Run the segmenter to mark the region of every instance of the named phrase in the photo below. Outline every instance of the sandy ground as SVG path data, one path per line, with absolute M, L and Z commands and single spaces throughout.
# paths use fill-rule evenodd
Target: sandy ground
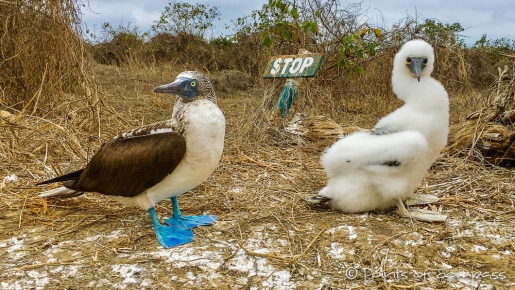
M 394 213 L 382 214 L 343 215 L 332 212 L 317 212 L 307 216 L 292 214 L 291 218 L 281 219 L 272 215 L 262 217 L 242 212 L 223 218 L 213 226 L 195 230 L 195 242 L 167 250 L 157 244 L 145 213 L 134 213 L 116 217 L 101 215 L 91 221 L 92 209 L 73 213 L 87 217 L 68 228 L 52 228 L 39 224 L 24 227 L 8 236 L 4 234 L 0 242 L 2 261 L 0 278 L 2 289 L 160 289 L 164 288 L 179 289 L 314 289 L 395 288 L 404 289 L 408 285 L 416 289 L 509 289 L 515 286 L 513 260 L 513 228 L 510 223 L 499 221 L 471 221 L 454 214 L 445 224 L 437 225 L 420 223 L 397 218 Z M 5 224 L 9 219 L 5 213 L 2 220 Z M 14 213 L 11 219 L 18 219 Z

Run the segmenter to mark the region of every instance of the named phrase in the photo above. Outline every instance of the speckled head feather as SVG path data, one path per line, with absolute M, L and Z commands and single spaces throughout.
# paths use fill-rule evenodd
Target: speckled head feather
M 178 96 L 174 106 L 172 114 L 173 119 L 180 119 L 185 104 L 192 101 L 204 99 L 210 101 L 216 105 L 217 103 L 215 92 L 209 79 L 203 74 L 199 72 L 195 71 L 184 71 L 177 76 L 177 78 L 187 78 L 196 79 L 198 82 L 198 95 L 190 101 L 186 101 L 182 98 Z
M 198 90 L 199 94 L 194 98 L 197 99 L 206 99 L 213 102 L 213 103 L 217 104 L 217 102 L 215 92 L 211 83 L 209 79 L 203 74 L 199 72 L 195 71 L 184 71 L 177 76 L 177 78 L 181 77 L 195 79 L 198 81 L 199 85 Z

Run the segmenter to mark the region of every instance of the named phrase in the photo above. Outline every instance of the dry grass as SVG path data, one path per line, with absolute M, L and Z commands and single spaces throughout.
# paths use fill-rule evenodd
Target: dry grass
M 77 285 L 93 288 L 141 288 L 112 273 L 119 265 L 140 265 L 141 272 L 132 273 L 151 282 L 150 288 L 200 288 L 235 289 L 258 285 L 264 288 L 294 288 L 289 282 L 302 289 L 385 289 L 469 287 L 479 288 L 478 283 L 438 279 L 421 279 L 412 275 L 406 279 L 392 279 L 380 275 L 364 281 L 363 273 L 356 279 L 349 279 L 347 269 L 367 269 L 379 275 L 400 270 L 418 274 L 429 269 L 438 273 L 505 272 L 508 280 L 484 279 L 479 284 L 506 290 L 515 285 L 514 259 L 515 175 L 511 170 L 459 157 L 449 150 L 436 162 L 417 191 L 438 195 L 442 201 L 427 207 L 450 215 L 447 224 L 429 224 L 400 218 L 392 211 L 347 216 L 330 209 L 311 207 L 303 200 L 319 190 L 327 180 L 318 159 L 328 144 L 313 142 L 285 133 L 283 121 L 269 118 L 284 81 L 263 80 L 259 77 L 269 54 L 290 54 L 299 50 L 294 44 L 283 43 L 266 52 L 255 48 L 261 43 L 259 35 L 252 35 L 219 53 L 213 46 L 202 47 L 196 53 L 187 47 L 200 44 L 186 37 L 177 44 L 174 38 L 161 40 L 149 60 L 128 54 L 125 66 L 88 65 L 81 41 L 72 28 L 78 29 L 76 1 L 33 2 L 0 1 L 0 53 L 1 96 L 0 107 L 0 220 L 3 230 L 0 234 L 0 280 L 7 281 L 2 287 L 37 287 L 38 274 L 51 279 L 46 286 L 56 288 L 73 288 Z M 219 221 L 212 227 L 195 229 L 195 243 L 160 252 L 146 214 L 138 209 L 124 207 L 106 197 L 93 194 L 66 200 L 38 198 L 41 188 L 33 186 L 38 181 L 82 167 L 103 143 L 119 133 L 139 125 L 169 118 L 174 103 L 169 97 L 150 93 L 155 86 L 172 81 L 180 71 L 195 68 L 206 72 L 215 84 L 220 106 L 227 119 L 226 144 L 219 167 L 205 184 L 180 197 L 181 209 L 188 214 L 210 213 L 219 215 Z M 333 65 L 328 57 L 316 78 L 304 80 L 290 114 L 325 115 L 341 124 L 370 128 L 380 118 L 401 105 L 391 92 L 390 75 L 395 46 L 381 52 L 375 60 L 363 63 L 365 74 L 348 78 L 348 71 Z M 471 52 L 437 47 L 436 78 L 441 79 L 450 93 L 452 124 L 461 123 L 469 113 L 482 108 L 487 94 L 481 90 L 491 78 L 489 63 Z M 171 215 L 171 209 L 165 201 L 156 206 L 158 216 Z M 205 270 L 205 261 L 220 263 L 214 274 Z M 238 263 L 241 259 L 253 265 L 246 273 Z M 285 282 L 276 274 L 285 270 L 290 278 Z M 259 272 L 260 265 L 273 268 L 265 274 Z M 182 251 L 200 259 L 182 257 Z M 74 267 L 81 268 L 80 274 L 72 275 Z M 325 48 L 313 46 L 309 48 L 314 52 Z M 112 48 L 104 46 L 107 57 Z
M 278 269 L 288 269 L 294 280 L 303 281 L 308 289 L 315 287 L 309 281 L 329 276 L 321 286 L 338 289 L 346 285 L 359 288 L 370 287 L 377 289 L 404 288 L 411 286 L 445 287 L 446 281 L 398 280 L 376 278 L 367 286 L 345 278 L 345 271 L 349 266 L 366 267 L 378 273 L 387 273 L 400 269 L 412 271 L 440 268 L 440 260 L 462 271 L 504 271 L 513 278 L 513 259 L 506 256 L 502 263 L 492 258 L 489 254 L 506 251 L 514 252 L 513 233 L 508 227 L 515 220 L 515 173 L 505 168 L 484 165 L 445 154 L 437 161 L 418 190 L 438 195 L 443 199 L 429 208 L 450 214 L 450 224 L 430 224 L 398 219 L 394 212 L 371 213 L 367 215 L 346 215 L 327 209 L 309 207 L 303 200 L 324 186 L 326 178 L 318 159 L 325 145 L 304 140 L 286 133 L 267 119 L 279 92 L 279 84 L 259 82 L 257 87 L 242 91 L 228 87 L 225 93 L 217 87 L 219 103 L 227 118 L 226 144 L 221 164 L 207 183 L 180 197 L 182 212 L 193 214 L 206 212 L 219 215 L 218 226 L 195 230 L 196 246 L 207 247 L 222 242 L 235 243 L 222 250 L 225 263 L 231 261 L 242 248 L 248 257 L 265 260 Z M 71 95 L 69 100 L 42 118 L 23 114 L 6 107 L 1 108 L 14 114 L 0 123 L 0 208 L 3 231 L 0 240 L 27 237 L 33 229 L 38 233 L 30 242 L 34 250 L 29 250 L 30 258 L 23 263 L 9 260 L 10 271 L 21 273 L 58 267 L 79 266 L 84 270 L 82 283 L 91 283 L 99 273 L 88 269 L 102 261 L 102 265 L 126 263 L 149 267 L 168 264 L 164 258 L 138 258 L 134 260 L 120 260 L 124 254 L 136 255 L 154 248 L 156 243 L 145 213 L 138 209 L 126 208 L 108 198 L 92 194 L 66 200 L 38 198 L 37 193 L 42 190 L 34 186 L 35 182 L 83 166 L 88 158 L 105 141 L 118 133 L 138 125 L 168 118 L 173 104 L 169 97 L 150 93 L 156 85 L 171 81 L 179 71 L 166 67 L 144 71 L 108 66 L 96 66 L 93 72 L 100 89 L 93 92 L 99 100 L 94 107 L 85 99 Z M 325 106 L 312 106 L 321 98 L 327 101 L 339 123 L 370 127 L 380 116 L 370 108 L 360 112 L 347 111 L 338 117 L 341 104 L 329 97 L 329 89 L 306 86 L 293 106 L 293 112 L 323 113 Z M 84 241 L 88 236 L 104 233 L 108 234 L 116 230 L 124 233 L 112 238 L 102 238 L 81 247 L 80 256 L 72 256 L 66 249 L 57 261 L 50 261 L 40 253 L 71 240 Z M 474 245 L 482 245 L 491 250 L 488 255 L 460 250 L 447 259 L 433 254 L 452 246 L 468 249 Z M 221 267 L 224 277 L 220 285 L 235 284 L 242 273 Z M 401 253 L 409 241 L 422 238 L 423 242 L 410 258 Z M 346 259 L 333 259 L 334 245 L 344 241 Z M 179 267 L 167 270 L 161 266 L 160 275 L 169 275 L 170 271 L 180 277 L 186 277 L 189 270 Z M 158 215 L 170 215 L 172 211 L 165 201 L 157 205 Z M 338 230 L 342 227 L 353 227 L 359 234 L 357 239 L 349 239 L 350 232 Z M 181 286 L 176 283 L 151 279 L 163 287 Z M 267 279 L 258 275 L 248 282 L 257 286 Z M 66 280 L 56 278 L 50 285 L 67 287 Z M 486 281 L 501 289 L 508 281 Z M 5 178 L 13 174 L 19 179 L 13 182 Z M 36 230 L 43 225 L 45 233 Z M 214 73 L 213 79 L 221 77 Z
M 12 107 L 32 115 L 39 115 L 44 114 L 62 101 L 69 99 L 65 92 L 79 94 L 87 98 L 85 87 L 89 81 L 87 60 L 84 56 L 84 47 L 80 32 L 80 2 L 75 0 L 60 0 L 58 1 L 0 1 L 0 84 L 1 100 Z
M 515 141 L 515 130 L 513 124 L 515 117 L 515 106 L 514 102 L 515 88 L 515 68 L 513 65 L 498 69 L 499 75 L 488 91 L 488 97 L 477 104 L 482 105 L 460 122 L 450 127 L 449 140 L 449 148 L 454 151 L 460 153 L 465 153 L 461 156 L 469 156 L 476 157 L 476 160 L 497 164 L 508 165 L 512 164 L 515 157 L 515 149 L 513 145 Z

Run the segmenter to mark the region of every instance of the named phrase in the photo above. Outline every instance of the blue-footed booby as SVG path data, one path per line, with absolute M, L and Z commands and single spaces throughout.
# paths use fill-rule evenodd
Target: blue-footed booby
M 329 202 L 333 207 L 347 213 L 356 213 L 388 208 L 398 205 L 402 216 L 410 216 L 420 220 L 439 221 L 445 220 L 446 216 L 433 212 L 416 209 L 409 212 L 403 204 L 421 182 L 430 167 L 446 144 L 449 124 L 449 107 L 448 94 L 442 85 L 430 76 L 433 69 L 434 55 L 432 47 L 423 40 L 414 40 L 406 42 L 395 56 L 392 77 L 393 92 L 405 103 L 402 107 L 382 118 L 370 132 L 359 132 L 344 137 L 333 144 L 320 158 L 328 177 L 328 183 L 311 201 L 317 203 Z M 427 202 L 423 200 L 415 203 L 429 203 L 435 200 L 426 198 Z M 435 197 L 428 195 L 417 195 L 421 197 Z
M 171 119 L 143 126 L 124 133 L 117 136 L 102 146 L 83 169 L 39 183 L 40 185 L 61 182 L 63 186 L 40 194 L 41 197 L 74 197 L 86 192 L 95 192 L 107 195 L 128 206 L 137 206 L 149 212 L 159 244 L 167 248 L 190 242 L 194 239 L 190 228 L 213 223 L 217 216 L 181 216 L 177 196 L 192 189 L 206 180 L 218 165 L 224 147 L 225 121 L 224 115 L 218 107 L 214 90 L 208 78 L 202 73 L 187 70 L 178 75 L 174 82 L 154 88 L 155 93 L 174 94 L 178 96 L 174 106 Z M 165 222 L 169 225 L 164 225 L 159 222 L 154 211 L 155 203 L 167 198 L 171 198 L 173 207 L 173 216 Z

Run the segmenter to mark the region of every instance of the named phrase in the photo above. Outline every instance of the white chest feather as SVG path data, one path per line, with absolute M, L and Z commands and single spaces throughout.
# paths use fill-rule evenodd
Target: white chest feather
M 449 104 L 447 94 L 443 86 L 435 80 L 428 78 L 407 86 L 395 89 L 397 96 L 405 101 L 404 105 L 379 121 L 376 126 L 390 128 L 394 131 L 398 131 L 413 130 L 422 133 L 427 139 L 430 151 L 440 152 L 446 144 L 447 140 L 449 121 Z M 407 80 L 401 79 L 402 83 L 408 83 Z
M 184 108 L 183 117 L 182 121 L 184 125 L 184 135 L 186 139 L 186 151 L 183 158 L 175 170 L 162 181 L 131 200 L 116 198 L 121 202 L 127 205 L 134 205 L 146 210 L 152 207 L 158 202 L 164 199 L 182 194 L 192 189 L 206 180 L 213 172 L 217 166 L 222 154 L 224 145 L 225 127 L 225 119 L 223 114 L 217 106 L 206 100 Z

